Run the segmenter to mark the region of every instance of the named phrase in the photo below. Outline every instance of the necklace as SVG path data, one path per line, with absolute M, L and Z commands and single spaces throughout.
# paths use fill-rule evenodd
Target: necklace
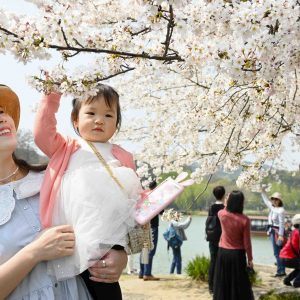
M 0 182 L 6 181 L 7 180 L 13 176 L 16 175 L 17 171 L 18 173 L 19 167 L 17 167 L 14 172 L 7 176 L 7 177 L 0 179 Z

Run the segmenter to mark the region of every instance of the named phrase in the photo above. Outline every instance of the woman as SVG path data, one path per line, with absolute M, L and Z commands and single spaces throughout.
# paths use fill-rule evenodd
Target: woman
M 17 159 L 14 154 L 17 144 L 16 132 L 18 127 L 20 115 L 20 107 L 17 95 L 8 86 L 0 85 L 0 211 L 0 299 L 29 299 L 65 300 L 92 299 L 80 277 L 73 278 L 63 281 L 57 282 L 47 274 L 46 261 L 72 255 L 74 250 L 75 238 L 72 228 L 68 225 L 57 226 L 41 232 L 41 228 L 39 216 L 39 190 L 43 177 L 42 171 L 46 166 L 31 166 L 24 161 Z M 124 251 L 111 250 L 107 257 L 90 268 L 91 280 L 101 282 L 114 282 L 118 280 L 127 261 L 127 257 Z
M 286 276 L 285 268 L 279 255 L 281 249 L 283 244 L 284 238 L 284 229 L 285 212 L 283 207 L 283 203 L 281 194 L 277 192 L 273 193 L 270 199 L 270 201 L 264 189 L 262 187 L 262 193 L 261 191 L 262 198 L 265 204 L 269 208 L 269 212 L 268 221 L 269 227 L 268 234 L 272 243 L 273 251 L 275 258 L 276 258 L 277 270 L 275 277 L 281 277 Z
M 244 196 L 242 192 L 238 191 L 231 191 L 225 204 L 226 207 L 218 212 L 218 216 L 221 224 L 222 232 L 220 240 L 215 272 L 214 278 L 213 299 L 216 300 L 254 300 L 254 298 L 250 282 L 247 271 L 247 266 L 253 268 L 252 246 L 250 236 L 250 221 L 248 217 L 243 214 L 244 200 Z M 248 263 L 246 260 L 246 255 L 247 253 Z
M 300 230 L 300 214 L 296 214 L 292 219 L 292 223 L 294 227 L 293 231 L 291 232 L 289 240 L 287 242 L 280 252 L 280 257 L 285 267 L 295 269 L 291 273 L 286 276 L 283 281 L 284 285 L 293 286 L 296 288 L 300 288 Z
M 188 228 L 191 222 L 192 218 L 191 216 L 187 216 L 186 220 L 179 222 L 180 214 L 178 214 L 174 217 L 177 219 L 171 221 L 170 226 L 173 226 L 177 234 L 181 239 L 183 241 L 187 240 L 187 238 L 184 230 Z M 172 261 L 170 270 L 170 274 L 174 274 L 175 269 L 177 270 L 177 274 L 181 274 L 182 270 L 181 246 L 177 246 L 173 247 L 171 246 L 173 253 L 173 259 Z

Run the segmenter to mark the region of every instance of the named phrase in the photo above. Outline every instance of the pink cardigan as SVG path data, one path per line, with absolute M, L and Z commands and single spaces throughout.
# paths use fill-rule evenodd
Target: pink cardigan
M 52 93 L 49 95 L 45 95 L 42 100 L 39 106 L 34 127 L 34 137 L 36 145 L 50 158 L 49 163 L 46 170 L 40 194 L 40 213 L 42 225 L 45 227 L 50 227 L 52 222 L 52 214 L 56 198 L 56 195 L 60 186 L 62 177 L 68 164 L 70 157 L 80 146 L 76 140 L 69 137 L 65 137 L 58 133 L 56 127 L 57 122 L 54 114 L 58 111 L 61 95 L 56 93 Z M 112 154 L 120 161 L 122 165 L 135 170 L 135 167 L 132 154 L 123 149 L 119 146 L 113 145 L 112 150 Z

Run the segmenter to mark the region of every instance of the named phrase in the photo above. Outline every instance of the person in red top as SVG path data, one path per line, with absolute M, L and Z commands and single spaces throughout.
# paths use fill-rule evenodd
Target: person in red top
M 287 242 L 280 252 L 280 257 L 282 260 L 285 267 L 294 269 L 289 275 L 284 278 L 283 283 L 289 286 L 293 285 L 295 287 L 300 287 L 300 244 L 299 246 L 300 240 L 299 236 L 300 220 L 300 214 L 296 214 L 292 219 L 292 223 L 294 227 L 293 231 L 291 232 L 289 240 Z
M 218 216 L 221 224 L 222 232 L 219 244 L 219 249 L 217 259 L 214 279 L 213 298 L 215 300 L 254 300 L 253 292 L 247 271 L 247 266 L 253 268 L 252 246 L 250 236 L 250 221 L 248 217 L 243 214 L 244 200 L 244 196 L 242 192 L 238 191 L 232 191 L 229 195 L 225 204 L 226 207 L 218 212 Z M 247 255 L 248 261 L 246 261 L 246 253 Z

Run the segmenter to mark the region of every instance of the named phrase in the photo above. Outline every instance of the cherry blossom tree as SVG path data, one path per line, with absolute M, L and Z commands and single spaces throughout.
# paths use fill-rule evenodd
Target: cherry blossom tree
M 263 167 L 266 162 L 278 158 L 283 150 L 283 140 L 288 134 L 299 151 L 299 121 L 300 111 L 299 80 L 300 2 L 295 0 L 173 0 L 166 1 L 133 0 L 27 0 L 39 9 L 38 16 L 24 16 L 0 10 L 0 53 L 13 53 L 17 60 L 27 63 L 39 59 L 48 59 L 59 52 L 61 61 L 45 74 L 44 69 L 29 80 L 37 89 L 46 92 L 57 90 L 66 95 L 81 97 L 95 94 L 96 86 L 101 82 L 111 84 L 120 92 L 123 110 L 136 110 L 130 124 L 117 135 L 117 139 L 131 140 L 139 145 L 137 156 L 140 174 L 144 175 L 150 170 L 155 175 L 176 170 L 180 172 L 185 165 L 194 165 L 192 177 L 201 180 L 204 175 L 212 174 L 222 166 L 227 172 L 242 167 L 243 171 L 237 181 L 240 186 L 253 186 L 269 172 Z

